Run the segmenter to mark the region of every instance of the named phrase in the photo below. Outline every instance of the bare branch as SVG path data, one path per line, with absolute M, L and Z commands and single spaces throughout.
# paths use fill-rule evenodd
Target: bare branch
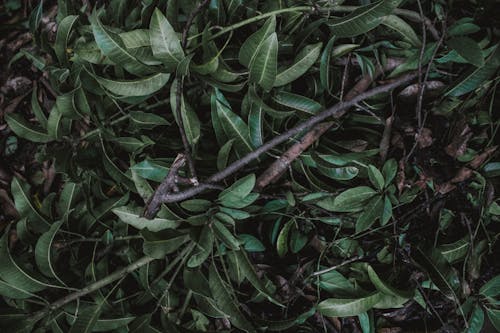
M 332 122 L 318 124 L 309 131 L 309 132 L 305 134 L 302 140 L 293 145 L 280 157 L 265 170 L 257 180 L 255 191 L 259 191 L 271 183 L 275 182 L 286 170 L 291 164 L 298 157 L 324 134 L 334 123 Z M 349 101 L 353 99 L 361 93 L 367 90 L 375 78 L 387 71 L 391 70 L 398 66 L 401 62 L 394 60 L 389 61 L 391 62 L 387 62 L 384 68 L 378 67 L 374 75 L 367 74 L 347 93 L 344 100 Z M 343 110 L 332 116 L 337 119 L 344 115 L 348 109 Z
M 207 180 L 207 184 L 201 184 L 198 186 L 187 189 L 178 193 L 166 193 L 161 198 L 161 203 L 166 203 L 179 202 L 185 200 L 201 193 L 213 187 L 213 183 L 217 183 L 238 171 L 246 165 L 274 147 L 285 142 L 294 136 L 322 122 L 332 116 L 337 117 L 338 114 L 342 114 L 349 108 L 366 99 L 374 96 L 378 94 L 390 91 L 414 80 L 417 74 L 413 73 L 394 80 L 390 83 L 385 85 L 379 86 L 357 96 L 350 101 L 339 103 L 332 107 L 312 117 L 284 133 L 275 137 L 249 154 L 231 164 L 223 170 L 211 176 Z

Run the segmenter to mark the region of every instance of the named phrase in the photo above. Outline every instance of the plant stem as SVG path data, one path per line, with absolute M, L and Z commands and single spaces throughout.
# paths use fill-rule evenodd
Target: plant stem
M 285 13 L 290 12 L 294 12 L 301 11 L 303 12 L 308 11 L 312 11 L 314 8 L 310 6 L 299 6 L 297 7 L 287 8 L 273 11 L 261 14 L 247 19 L 239 22 L 230 26 L 223 28 L 218 32 L 213 35 L 210 39 L 214 39 L 223 35 L 227 33 L 242 27 L 259 21 L 267 18 L 271 16 Z
M 223 170 L 209 177 L 205 183 L 199 185 L 177 193 L 165 193 L 161 198 L 162 203 L 170 203 L 182 201 L 201 193 L 210 188 L 210 183 L 216 183 L 221 181 L 234 173 L 252 161 L 256 159 L 262 154 L 268 151 L 278 145 L 288 140 L 294 136 L 347 109 L 366 99 L 381 93 L 387 92 L 411 81 L 417 76 L 414 72 L 395 80 L 391 83 L 374 88 L 358 95 L 349 101 L 341 102 L 326 110 L 314 116 L 285 132 L 275 137 L 252 152 L 231 164 Z
M 332 12 L 330 11 L 350 13 L 361 7 L 362 6 L 335 6 L 327 8 L 314 8 L 310 6 L 297 6 L 299 7 L 286 8 L 265 13 L 255 16 L 223 28 L 215 34 L 211 36 L 210 40 L 217 38 L 227 33 L 242 27 L 259 21 L 267 18 L 273 15 L 277 15 L 289 12 L 304 12 L 318 10 L 321 12 Z M 393 14 L 403 16 L 413 21 L 418 22 L 423 21 L 435 39 L 439 41 L 439 34 L 433 25 L 431 20 L 425 16 L 421 18 L 419 13 L 405 9 L 397 8 L 393 10 Z M 196 38 L 198 36 L 191 36 L 188 40 Z
M 421 17 L 420 13 L 411 10 L 396 8 L 392 12 L 392 14 L 406 17 L 410 20 L 416 22 L 423 22 L 432 35 L 435 40 L 439 40 L 440 38 L 439 33 L 433 25 L 431 20 L 425 16 Z M 329 11 L 351 13 L 362 6 L 355 6 L 340 5 L 327 8 L 319 8 L 319 11 L 324 12 L 331 12 Z
M 97 128 L 93 130 L 86 133 L 81 137 L 80 136 L 80 140 L 84 140 L 90 138 L 90 137 L 99 133 L 100 133 L 101 129 Z M 110 122 L 110 126 L 116 125 L 117 124 L 121 122 L 130 118 L 130 114 L 126 114 Z
M 93 292 L 108 285 L 117 280 L 124 277 L 128 274 L 151 262 L 156 259 L 146 256 L 145 256 L 130 264 L 118 270 L 102 279 L 95 282 L 85 287 L 80 290 L 70 294 L 52 303 L 45 308 L 33 314 L 30 319 L 34 321 L 37 321 L 41 319 L 50 312 L 55 310 L 69 303 Z

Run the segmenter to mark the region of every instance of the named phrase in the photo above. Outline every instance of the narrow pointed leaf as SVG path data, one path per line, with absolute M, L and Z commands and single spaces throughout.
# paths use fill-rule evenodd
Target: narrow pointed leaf
M 277 74 L 274 86 L 277 87 L 285 85 L 296 80 L 306 73 L 309 69 L 317 60 L 321 52 L 322 47 L 323 43 L 318 43 L 313 45 L 308 45 L 302 49 L 299 53 L 291 66 L 282 71 Z
M 179 63 L 181 62 L 184 57 L 184 53 L 179 39 L 175 31 L 167 19 L 161 12 L 159 9 L 155 9 L 151 18 L 150 27 L 150 41 L 154 56 L 163 62 L 169 71 L 174 71 Z
M 401 1 L 399 0 L 381 0 L 365 6 L 360 7 L 348 15 L 339 19 L 331 19 L 329 22 L 329 26 L 332 32 L 332 34 L 338 37 L 352 37 L 360 35 L 373 29 L 382 23 L 384 16 L 389 14 L 398 6 Z
M 95 75 L 94 78 L 106 89 L 115 94 L 119 96 L 146 96 L 154 93 L 163 88 L 169 79 L 170 74 L 162 73 L 157 73 L 157 74 L 147 77 L 135 80 L 113 80 L 101 77 Z
M 261 86 L 264 90 L 269 91 L 273 86 L 276 80 L 277 68 L 278 42 L 277 34 L 273 32 L 260 46 L 258 52 L 252 60 L 249 66 L 250 67 L 249 80 Z

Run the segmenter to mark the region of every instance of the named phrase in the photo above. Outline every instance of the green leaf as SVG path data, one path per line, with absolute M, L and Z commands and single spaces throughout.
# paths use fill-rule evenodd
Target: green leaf
M 284 91 L 281 91 L 276 94 L 274 98 L 276 102 L 287 107 L 301 111 L 309 115 L 314 115 L 323 110 L 323 106 L 319 103 L 315 101 L 304 96 L 299 95 Z
M 486 283 L 480 288 L 479 293 L 487 297 L 495 298 L 496 297 L 500 295 L 500 275 L 497 275 L 497 276 L 493 278 Z
M 220 222 L 216 220 L 215 219 L 213 223 L 212 224 L 213 229 L 218 238 L 229 248 L 233 250 L 239 250 L 240 248 L 240 241 L 238 241 L 232 233 Z
M 235 140 L 234 145 L 239 156 L 243 156 L 252 151 L 253 147 L 250 139 L 248 126 L 242 119 L 242 118 L 233 112 L 229 104 L 220 91 L 216 90 L 212 95 L 212 113 L 216 113 L 221 126 L 227 137 Z
M 457 51 L 457 53 L 469 62 L 477 67 L 480 67 L 484 65 L 484 60 L 481 48 L 479 46 L 474 40 L 468 37 L 465 37 L 453 37 L 447 42 L 448 46 Z
M 210 255 L 212 253 L 214 240 L 214 236 L 213 232 L 209 226 L 205 225 L 201 230 L 198 239 L 196 243 L 196 247 L 193 253 L 187 263 L 187 267 L 194 268 L 200 266 Z
M 320 55 L 323 43 L 322 42 L 311 45 L 307 45 L 300 51 L 295 59 L 293 64 L 289 67 L 282 71 L 277 74 L 276 79 L 274 83 L 274 87 L 279 87 L 287 84 L 296 80 L 306 73 L 310 68 L 317 60 Z
M 87 226 L 87 230 L 91 228 L 95 223 L 104 217 L 114 208 L 124 205 L 128 202 L 129 198 L 129 194 L 128 193 L 122 196 L 113 197 L 104 201 L 90 211 L 91 214 L 85 215 L 84 222 Z
M 34 85 L 33 90 L 31 97 L 31 108 L 33 113 L 37 119 L 42 128 L 46 129 L 47 127 L 47 118 L 40 105 L 38 99 L 38 90 L 36 85 Z
M 134 56 L 130 52 L 125 46 L 120 36 L 104 27 L 99 19 L 95 11 L 89 18 L 95 40 L 101 52 L 116 64 L 118 64 L 130 73 L 139 76 L 152 73 L 153 69 L 141 62 Z
M 455 24 L 451 25 L 447 30 L 447 35 L 450 36 L 458 36 L 476 33 L 477 32 L 482 29 L 480 27 L 472 23 L 468 22 L 459 22 L 463 20 L 458 20 Z
M 165 118 L 152 113 L 148 113 L 139 111 L 132 111 L 128 114 L 130 114 L 131 125 L 135 126 L 139 128 L 147 128 L 145 129 L 153 128 L 157 126 L 165 125 L 169 125 L 169 122 Z
M 37 35 L 34 33 L 37 31 L 41 21 L 43 13 L 43 5 L 44 1 L 43 0 L 39 2 L 39 3 L 33 10 L 30 15 L 29 20 L 29 25 L 30 31 L 33 35 Z
M 187 210 L 191 212 L 205 212 L 212 206 L 212 202 L 208 200 L 200 199 L 190 199 L 192 200 L 188 200 L 184 201 L 180 204 L 182 208 Z
M 103 309 L 103 305 L 106 302 L 101 302 L 95 305 L 89 306 L 79 311 L 76 319 L 72 325 L 68 333 L 88 333 L 93 332 L 95 326 L 101 314 Z
M 270 301 L 279 306 L 284 307 L 271 295 L 272 293 L 268 289 L 264 283 L 258 276 L 253 266 L 244 250 L 237 251 L 232 251 L 240 264 L 240 269 L 244 277 L 262 294 L 267 297 Z
M 104 168 L 111 178 L 118 184 L 123 185 L 129 189 L 133 190 L 135 187 L 133 182 L 131 178 L 118 167 L 113 161 L 109 155 L 104 143 L 102 136 L 100 136 L 100 140 L 103 156 L 102 160 L 103 162 Z
M 141 139 L 145 141 L 142 141 L 134 137 L 118 137 L 112 140 L 114 142 L 123 149 L 128 152 L 132 153 L 136 152 L 137 153 L 141 152 L 143 149 L 149 146 L 155 144 L 147 137 L 142 135 Z
M 252 103 L 250 107 L 250 111 L 248 117 L 248 122 L 249 134 L 251 142 L 254 148 L 260 147 L 264 142 L 264 138 L 263 127 L 264 117 L 263 106 Z
M 487 177 L 496 177 L 500 176 L 500 162 L 492 162 L 485 164 L 483 168 L 483 175 Z
M 344 167 L 326 167 L 318 163 L 317 168 L 321 173 L 322 174 L 332 179 L 339 180 L 350 180 L 354 178 L 358 175 L 359 171 L 360 170 L 356 167 L 352 166 Z
M 175 70 L 177 66 L 184 58 L 184 53 L 179 39 L 175 31 L 167 19 L 157 7 L 152 14 L 150 25 L 150 39 L 153 55 L 164 63 L 167 70 L 171 72 Z
M 54 140 L 53 138 L 42 129 L 32 126 L 26 121 L 18 114 L 6 114 L 5 119 L 10 129 L 18 136 L 29 141 L 40 143 L 46 143 Z
M 390 196 L 385 196 L 384 201 L 384 205 L 383 210 L 381 214 L 380 220 L 380 224 L 383 226 L 385 226 L 393 216 L 393 208 L 391 200 L 389 197 Z
M 296 227 L 294 227 L 291 232 L 290 239 L 290 249 L 292 253 L 297 253 L 301 250 L 302 250 L 309 240 L 307 236 L 303 233 Z
M 463 238 L 453 243 L 441 245 L 437 248 L 448 262 L 452 264 L 456 263 L 462 259 L 466 256 L 469 250 L 469 243 L 468 238 Z
M 384 182 L 386 186 L 390 184 L 395 177 L 398 169 L 398 164 L 396 160 L 394 159 L 390 159 L 385 162 L 385 163 L 382 169 L 382 173 L 384 177 Z
M 370 180 L 374 187 L 381 191 L 384 188 L 385 184 L 384 178 L 382 174 L 375 166 L 369 164 L 368 169 L 368 175 Z
M 38 231 L 45 231 L 48 229 L 49 223 L 46 218 L 41 215 L 32 202 L 29 195 L 30 188 L 29 184 L 22 182 L 18 177 L 13 177 L 11 184 L 11 192 L 14 199 L 16 209 L 19 213 L 21 217 L 27 217 L 34 222 L 35 225 L 39 225 Z
M 262 27 L 257 31 L 246 39 L 246 40 L 242 45 L 240 49 L 238 58 L 240 63 L 245 66 L 249 67 L 253 60 L 259 52 L 261 46 L 264 41 L 275 31 L 276 25 L 276 19 L 274 15 L 269 17 Z
M 0 280 L 0 295 L 16 300 L 17 299 L 21 299 L 36 298 L 39 297 L 35 294 L 28 292 L 13 285 L 4 281 Z M 1 314 L 0 316 L 0 324 L 2 324 Z
M 179 221 L 175 221 L 162 218 L 155 218 L 150 220 L 145 218 L 141 216 L 142 211 L 140 207 L 135 208 L 130 206 L 120 206 L 122 207 L 113 208 L 112 211 L 114 214 L 118 216 L 121 221 L 130 225 L 134 227 L 139 230 L 146 229 L 152 232 L 156 232 L 167 229 L 175 229 L 180 223 Z
M 330 197 L 322 200 L 316 203 L 319 207 L 323 208 L 329 211 L 342 212 L 354 212 L 362 210 L 367 200 L 378 193 L 371 188 L 366 186 L 361 186 L 349 189 L 343 192 L 339 195 L 334 198 Z
M 480 333 L 483 327 L 484 323 L 484 312 L 479 305 L 476 305 L 468 322 L 469 326 L 466 332 L 467 333 Z
M 0 240 L 0 278 L 8 284 L 17 289 L 23 293 L 34 293 L 45 289 L 50 286 L 32 273 L 29 273 L 25 270 L 15 261 L 10 252 L 8 243 L 9 233 L 5 231 Z
M 248 93 L 245 98 L 252 108 L 259 107 L 273 118 L 280 119 L 288 117 L 294 114 L 294 111 L 284 111 L 276 110 L 265 103 L 259 95 L 258 96 L 257 90 L 255 85 L 250 85 Z
M 76 21 L 77 21 L 78 17 L 77 15 L 70 15 L 63 18 L 61 22 L 59 22 L 55 41 L 54 50 L 59 62 L 62 64 L 67 64 L 67 55 L 68 43 L 72 28 Z
M 293 218 L 292 220 L 288 221 L 282 229 L 278 235 L 277 241 L 276 244 L 277 248 L 277 252 L 280 257 L 284 257 L 288 251 L 288 240 L 290 231 L 295 222 L 294 222 Z
M 332 34 L 338 37 L 354 37 L 365 33 L 373 29 L 383 22 L 383 18 L 390 13 L 398 6 L 401 1 L 399 0 L 382 0 L 358 8 L 350 14 L 344 17 L 337 19 L 330 19 L 328 24 L 331 30 Z
M 500 331 L 500 310 L 493 309 L 489 308 L 486 308 L 486 311 L 489 319 L 494 328 L 498 330 L 496 331 Z
M 336 39 L 336 36 L 332 36 L 328 42 L 326 46 L 321 55 L 320 62 L 320 82 L 324 89 L 329 93 L 331 92 L 331 75 L 330 66 L 332 54 L 334 43 Z
M 264 90 L 269 91 L 273 86 L 277 77 L 277 67 L 278 45 L 277 33 L 273 33 L 263 41 L 259 47 L 257 53 L 253 58 L 249 66 L 250 73 L 249 74 L 249 81 L 260 85 Z
M 58 206 L 59 212 L 61 216 L 68 215 L 70 212 L 74 204 L 80 193 L 81 187 L 80 185 L 72 182 L 67 182 L 64 187 L 61 193 Z
M 345 277 L 339 272 L 335 270 L 328 272 L 320 275 L 317 283 L 320 288 L 336 296 L 347 297 L 353 297 L 359 293 L 355 285 Z
M 368 230 L 372 225 L 381 215 L 383 211 L 384 207 L 384 198 L 382 195 L 378 195 L 370 200 L 364 209 L 362 213 L 358 218 L 356 222 L 356 228 L 355 232 L 358 233 Z
M 170 230 L 168 229 L 155 232 L 148 231 L 147 229 L 142 229 L 141 234 L 144 239 L 143 248 L 143 252 L 147 255 L 153 258 L 158 259 L 163 259 L 166 255 L 171 253 L 179 249 L 181 245 L 189 240 L 189 234 L 179 232 L 175 230 Z
M 260 240 L 253 236 L 249 234 L 240 234 L 239 237 L 244 243 L 243 244 L 245 251 L 250 252 L 261 252 L 265 251 L 265 247 Z
M 231 139 L 224 144 L 219 151 L 217 157 L 217 168 L 219 171 L 224 169 L 227 165 L 229 158 L 230 152 L 233 145 L 234 139 Z
M 153 161 L 147 159 L 143 161 L 134 165 L 130 169 L 133 171 L 139 176 L 145 179 L 151 180 L 157 182 L 162 182 L 167 175 L 169 170 L 169 168 L 165 166 L 158 164 Z
M 186 101 L 183 95 L 181 97 L 180 112 L 184 128 L 188 142 L 192 145 L 196 144 L 200 138 L 200 130 L 201 124 L 199 119 L 196 113 Z M 177 89 L 178 87 L 177 80 L 174 80 L 171 87 L 170 94 L 171 108 L 174 116 L 178 124 L 179 124 L 178 116 L 176 111 L 177 107 L 177 97 L 178 99 Z
M 60 140 L 62 138 L 63 134 L 63 129 L 64 125 L 63 123 L 68 119 L 64 119 L 63 114 L 59 109 L 56 104 L 51 110 L 49 116 L 47 126 L 47 131 L 50 136 L 54 139 L 56 140 Z
M 243 199 L 249 195 L 253 189 L 255 185 L 256 178 L 255 174 L 249 174 L 233 183 L 232 185 L 221 192 L 217 198 L 221 201 L 230 201 Z
M 53 254 L 51 250 L 53 241 L 63 222 L 62 221 L 53 223 L 49 230 L 40 236 L 36 244 L 35 251 L 35 257 L 36 263 L 41 273 L 48 277 L 53 278 L 63 285 L 65 284 L 58 276 L 52 264 Z
M 115 94 L 119 96 L 146 96 L 154 93 L 158 91 L 165 86 L 169 79 L 170 74 L 162 73 L 158 73 L 149 77 L 133 80 L 112 80 L 94 75 L 93 76 L 104 88 Z
M 363 298 L 353 299 L 340 299 L 330 298 L 323 301 L 319 303 L 317 308 L 320 313 L 326 316 L 337 317 L 344 317 L 355 316 L 365 312 L 371 309 L 376 304 L 381 300 L 382 295 L 378 292 Z
M 453 96 L 456 97 L 461 96 L 474 90 L 478 88 L 486 81 L 492 77 L 496 72 L 500 63 L 500 47 L 498 45 L 494 46 L 495 49 L 485 62 L 484 65 L 478 68 L 473 68 L 467 72 L 455 82 L 451 88 L 447 91 L 445 95 Z
M 433 248 L 427 252 L 418 247 L 412 255 L 416 262 L 424 268 L 426 269 L 432 281 L 444 295 L 453 300 L 459 300 L 455 292 L 456 286 L 451 284 L 456 279 L 455 274 L 449 264 L 438 250 Z
M 387 295 L 392 296 L 399 299 L 403 303 L 410 299 L 414 297 L 414 292 L 410 292 L 399 290 L 387 284 L 384 280 L 380 278 L 373 268 L 369 265 L 367 265 L 367 269 L 368 275 L 370 280 L 377 289 L 379 291 Z
M 247 332 L 256 332 L 252 325 L 245 317 L 239 309 L 237 303 L 229 292 L 230 288 L 225 284 L 213 263 L 209 270 L 209 284 L 211 293 L 219 308 L 228 316 L 231 323 L 236 327 Z
M 137 318 L 134 316 L 125 316 L 120 318 L 116 318 L 98 319 L 93 326 L 92 332 L 107 332 L 116 330 L 127 325 Z M 70 322 L 74 322 L 76 318 L 75 316 L 69 313 L 66 313 L 67 321 Z M 160 333 L 153 331 L 144 331 L 150 333 Z
M 399 17 L 395 15 L 389 15 L 384 17 L 382 24 L 392 29 L 398 33 L 406 40 L 416 47 L 420 47 L 422 43 L 413 29 L 408 23 Z

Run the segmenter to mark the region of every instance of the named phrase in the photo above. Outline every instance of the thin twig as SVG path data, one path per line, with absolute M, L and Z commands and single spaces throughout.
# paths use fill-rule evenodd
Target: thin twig
M 252 152 L 231 164 L 223 170 L 209 177 L 206 182 L 209 184 L 202 184 L 185 190 L 178 193 L 166 193 L 161 198 L 161 203 L 169 203 L 182 201 L 199 194 L 213 186 L 211 183 L 217 183 L 231 175 L 246 165 L 274 147 L 285 142 L 296 135 L 312 127 L 333 116 L 344 113 L 344 111 L 364 100 L 381 93 L 384 93 L 408 83 L 417 77 L 415 73 L 411 73 L 400 78 L 394 80 L 390 83 L 385 85 L 379 86 L 357 96 L 350 101 L 345 102 L 341 102 L 328 109 L 321 112 L 302 123 L 292 128 L 286 132 L 280 135 L 275 137 Z
M 185 157 L 188 162 L 188 166 L 191 177 L 195 179 L 197 178 L 191 151 L 191 147 L 189 142 L 185 131 L 181 108 L 182 107 L 183 89 L 183 83 L 184 77 L 182 76 L 176 80 L 177 85 L 176 90 L 176 101 L 175 110 L 179 131 L 183 145 L 184 149 L 184 153 Z
M 416 105 L 416 116 L 419 128 L 423 127 L 422 126 L 422 114 L 421 116 L 422 108 L 423 95 L 425 88 L 425 82 L 422 81 L 422 68 L 424 57 L 426 45 L 427 35 L 426 27 L 423 18 L 424 17 L 422 5 L 420 0 L 417 0 L 418 7 L 421 19 L 422 29 L 421 27 L 422 33 L 422 45 L 420 49 L 419 59 L 418 64 L 418 97 Z
M 179 169 L 185 165 L 186 161 L 186 155 L 182 154 L 178 154 L 171 166 L 167 175 L 162 182 L 157 188 L 152 196 L 149 200 L 144 211 L 143 216 L 150 219 L 154 217 L 158 212 L 161 206 L 161 196 L 165 193 L 174 192 L 178 192 L 178 188 L 176 182 L 177 177 Z
M 193 180 L 197 185 L 197 177 L 193 159 L 192 154 L 191 147 L 186 134 L 184 127 L 184 121 L 183 121 L 181 108 L 182 108 L 183 91 L 184 83 L 184 77 L 182 74 L 177 80 L 175 113 L 176 113 L 179 130 L 181 137 L 188 166 L 190 175 Z M 188 33 L 196 17 L 208 3 L 210 0 L 202 0 L 197 6 L 190 14 L 187 20 L 182 33 L 181 44 L 182 49 L 186 50 L 188 39 Z
M 328 268 L 312 273 L 310 277 L 314 277 L 319 276 L 321 275 L 337 269 L 346 265 L 360 260 L 364 258 L 364 256 L 358 256 L 348 259 L 337 265 L 332 266 Z
M 183 30 L 181 44 L 181 45 L 184 50 L 187 46 L 188 38 L 188 33 L 190 28 L 193 23 L 193 22 L 196 17 L 203 9 L 209 2 L 209 0 L 202 0 L 197 6 L 190 14 L 186 22 L 185 26 Z
M 438 50 L 443 42 L 446 35 L 446 26 L 445 22 L 442 22 L 442 32 L 441 36 L 436 45 L 429 61 L 429 65 L 427 67 L 423 80 L 423 86 L 421 90 L 419 86 L 417 106 L 417 111 L 420 104 L 420 109 L 421 109 L 423 100 L 424 88 L 428 79 L 432 65 L 432 63 L 437 55 Z M 408 162 L 418 145 L 418 141 L 417 139 L 412 148 L 406 157 L 404 161 Z M 425 124 L 425 120 L 421 123 L 421 125 L 419 121 L 419 126 L 418 135 L 420 135 L 423 128 Z
M 108 285 L 147 264 L 155 259 L 148 256 L 145 256 L 123 268 L 118 270 L 102 279 L 95 282 L 85 287 L 78 291 L 72 293 L 52 303 L 45 308 L 33 314 L 30 319 L 35 322 L 41 319 L 50 312 L 55 310 L 69 303 L 93 292 Z
M 301 140 L 293 145 L 274 162 L 257 178 L 255 191 L 260 191 L 261 190 L 271 183 L 275 182 L 286 170 L 291 164 L 297 158 L 326 132 L 333 126 L 334 122 L 329 122 L 327 123 L 322 123 L 317 125 L 307 132 Z M 379 76 L 385 72 L 393 69 L 399 65 L 400 61 L 392 61 L 387 63 L 384 68 L 378 67 L 374 75 L 366 75 L 352 88 L 349 91 L 344 98 L 342 98 L 343 92 L 341 92 L 341 101 L 348 101 L 352 100 L 361 93 L 367 90 L 375 78 Z M 337 119 L 341 117 L 347 110 L 347 109 L 334 115 L 333 117 Z M 347 66 L 350 62 L 348 58 L 346 65 Z
M 269 184 L 275 181 L 286 171 L 293 161 L 297 158 L 316 141 L 329 129 L 333 126 L 334 122 L 325 122 L 319 124 L 314 127 L 303 136 L 302 139 L 293 145 L 284 153 L 269 167 L 256 179 L 255 191 L 260 191 Z

